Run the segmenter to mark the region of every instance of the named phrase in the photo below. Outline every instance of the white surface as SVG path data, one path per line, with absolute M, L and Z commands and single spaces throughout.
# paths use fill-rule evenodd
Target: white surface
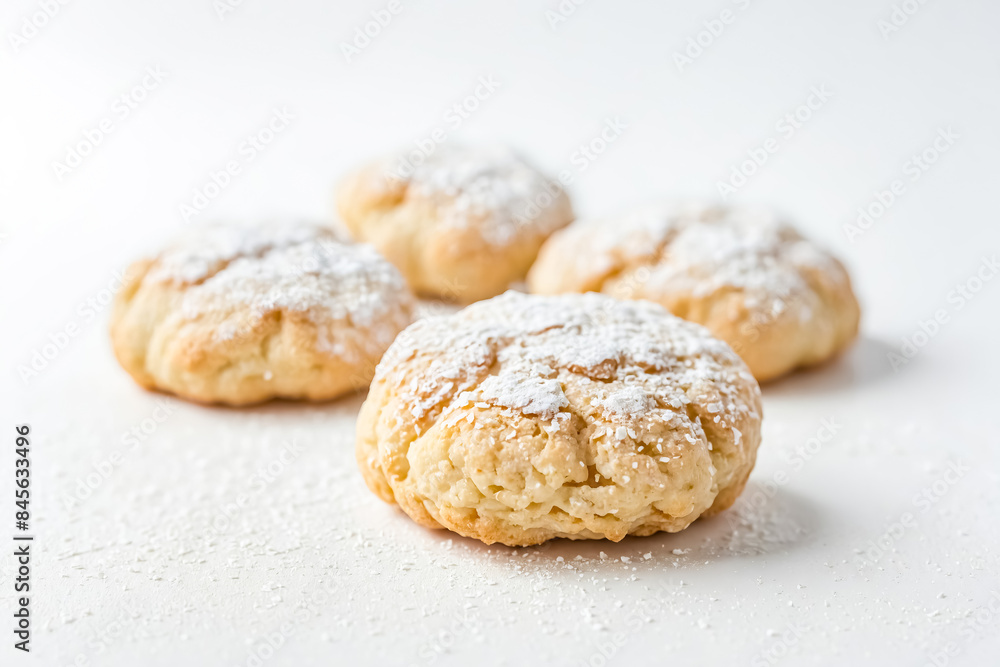
M 380 3 L 246 0 L 220 22 L 209 0 L 160 3 L 91 0 L 69 3 L 15 54 L 7 37 L 0 53 L 0 200 L 4 455 L 0 457 L 0 540 L 10 533 L 13 423 L 29 422 L 34 430 L 35 633 L 30 657 L 11 649 L 12 557 L 0 557 L 3 665 L 254 665 L 251 653 L 289 621 L 266 665 L 391 664 L 929 664 L 995 665 L 1000 639 L 1000 473 L 997 430 L 998 279 L 960 307 L 950 292 L 1000 250 L 995 214 L 1000 6 L 987 1 L 927 2 L 900 30 L 884 40 L 876 23 L 892 14 L 891 2 L 616 3 L 592 0 L 551 31 L 544 13 L 557 3 L 410 2 L 350 65 L 338 48 Z M 617 115 L 628 128 L 571 186 L 579 213 L 590 216 L 669 196 L 710 195 L 748 151 L 778 137 L 778 149 L 736 198 L 776 204 L 846 259 L 865 308 L 862 339 L 841 362 L 765 387 L 765 439 L 751 484 L 735 510 L 676 535 L 514 550 L 424 531 L 368 493 L 354 468 L 352 434 L 360 396 L 323 406 L 274 405 L 242 411 L 198 407 L 140 391 L 115 364 L 106 339 L 106 307 L 89 307 L 126 263 L 181 229 L 179 209 L 283 105 L 294 119 L 198 217 L 329 216 L 331 184 L 350 165 L 444 126 L 452 137 L 513 143 L 550 171 L 577 168 L 572 153 Z M 850 244 L 841 227 L 897 177 L 907 189 L 874 226 Z M 58 181 L 51 165 L 106 116 L 115 129 L 71 175 Z M 727 6 L 736 18 L 691 66 L 679 72 L 672 55 Z M 886 356 L 941 308 L 949 319 L 909 363 L 895 373 Z M 501 86 L 453 133 L 444 116 L 449 108 L 492 74 Z M 16 369 L 70 323 L 80 329 L 38 376 L 22 382 Z M 904 164 L 949 125 L 960 137 L 915 183 Z M 126 119 L 118 117 L 114 100 L 158 64 L 168 75 Z M 834 94 L 792 137 L 784 137 L 775 125 L 823 84 Z M 66 510 L 66 496 L 118 450 L 123 456 L 88 498 Z M 873 564 L 856 558 L 908 511 L 915 520 Z M 0 29 L 15 32 L 39 6 L 31 0 L 12 0 L 0 9 Z M 128 430 L 154 417 L 159 403 L 172 414 L 133 450 L 122 441 Z M 793 452 L 818 434 L 824 418 L 840 424 L 835 436 L 799 465 Z M 253 475 L 279 458 L 290 438 L 302 445 L 270 484 Z M 954 461 L 970 466 L 956 484 L 942 481 Z M 224 508 L 242 494 L 250 499 L 224 526 Z M 928 508 L 916 496 L 942 491 Z

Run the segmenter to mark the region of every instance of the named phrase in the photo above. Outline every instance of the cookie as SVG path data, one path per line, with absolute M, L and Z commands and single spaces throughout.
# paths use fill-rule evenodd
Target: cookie
M 711 332 L 729 343 L 745 360 L 758 381 L 772 379 L 800 367 L 822 363 L 848 346 L 857 335 L 860 310 L 843 264 L 766 211 L 681 204 L 674 207 L 652 207 L 596 223 L 577 223 L 555 234 L 544 246 L 527 279 L 531 292 L 542 294 L 596 291 L 624 299 L 646 299 L 660 304 L 676 315 L 707 327 Z
M 199 402 L 244 405 L 275 398 L 327 400 L 369 384 L 376 364 L 397 334 L 413 321 L 414 300 L 400 274 L 370 246 L 342 241 L 328 228 L 304 224 L 271 224 L 254 226 L 216 225 L 197 230 L 154 258 L 137 262 L 128 269 L 128 283 L 117 293 L 111 320 L 111 339 L 116 356 L 125 370 L 141 385 Z
M 538 296 L 509 292 L 450 315 L 419 320 L 400 335 L 380 363 L 357 425 L 357 459 L 367 486 L 385 501 L 397 503 L 416 523 L 429 528 L 443 528 L 490 543 L 524 546 L 555 538 L 622 540 L 626 536 L 680 531 L 700 516 L 708 516 L 728 508 L 741 492 L 753 466 L 761 435 L 760 389 L 744 363 L 727 345 L 701 327 L 671 315 L 654 303 L 617 300 L 601 294 Z
M 574 218 L 569 200 L 563 189 L 508 150 L 440 146 L 415 168 L 404 154 L 371 163 L 345 179 L 338 190 L 337 205 L 342 222 L 356 239 L 371 243 L 401 271 L 417 294 L 466 303 L 500 294 L 514 281 L 522 280 L 546 238 Z

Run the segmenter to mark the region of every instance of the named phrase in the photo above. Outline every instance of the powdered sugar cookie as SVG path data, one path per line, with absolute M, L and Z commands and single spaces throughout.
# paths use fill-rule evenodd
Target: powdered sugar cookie
M 404 154 L 382 159 L 355 172 L 342 183 L 337 196 L 339 214 L 355 239 L 371 243 L 400 270 L 417 293 L 464 302 L 491 297 L 505 290 L 513 282 L 524 278 L 542 243 L 551 233 L 572 221 L 573 213 L 567 196 L 558 183 L 550 180 L 508 150 L 440 146 L 415 168 Z
M 577 223 L 555 234 L 544 246 L 527 279 L 532 292 L 544 294 L 596 291 L 627 299 L 645 299 L 659 303 L 674 314 L 702 325 L 727 342 L 743 357 L 758 380 L 774 378 L 799 367 L 821 363 L 847 346 L 857 335 L 860 311 L 846 271 L 839 261 L 766 212 L 695 205 L 653 207 L 598 223 Z
M 554 537 L 623 539 L 626 535 L 682 530 L 697 518 L 724 510 L 737 499 L 753 466 L 760 439 L 761 412 L 759 387 L 740 357 L 703 328 L 670 315 L 658 305 L 595 294 L 542 297 L 509 292 L 450 315 L 419 320 L 400 335 L 383 358 L 357 424 L 357 458 L 367 485 L 385 501 L 397 503 L 414 521 L 429 528 L 444 528 L 490 543 L 530 546 Z
M 331 229 L 303 224 L 274 224 L 254 226 L 215 225 L 194 232 L 153 259 L 136 262 L 129 270 L 130 280 L 115 298 L 110 337 L 118 360 L 139 384 L 198 401 L 241 405 L 277 398 L 325 400 L 369 384 L 378 360 L 398 333 L 413 320 L 414 301 L 399 273 L 369 246 L 340 241 Z

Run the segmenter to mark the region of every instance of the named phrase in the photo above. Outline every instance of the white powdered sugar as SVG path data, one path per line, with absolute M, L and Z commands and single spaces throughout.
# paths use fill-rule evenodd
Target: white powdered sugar
M 160 254 L 155 265 L 145 279 L 154 281 L 188 283 L 197 283 L 216 273 L 229 262 L 237 258 L 258 256 L 271 249 L 281 248 L 319 239 L 336 239 L 334 231 L 304 223 L 241 225 L 219 223 L 197 228 L 189 232 L 177 243 Z
M 701 326 L 682 321 L 653 303 L 620 301 L 595 293 L 544 297 L 508 292 L 502 296 L 472 305 L 455 315 L 428 318 L 415 323 L 395 341 L 376 370 L 376 380 L 390 378 L 402 363 L 418 358 L 431 359 L 412 377 L 397 376 L 405 385 L 397 389 L 410 412 L 419 419 L 443 409 L 448 404 L 463 405 L 484 403 L 550 421 L 569 405 L 565 384 L 574 380 L 593 381 L 599 397 L 592 404 L 609 418 L 661 408 L 666 413 L 689 402 L 687 392 L 693 388 L 712 387 L 726 404 L 745 407 L 734 384 L 754 383 L 743 363 L 726 344 L 714 338 Z
M 656 407 L 656 403 L 648 394 L 637 387 L 625 387 L 611 393 L 604 397 L 593 402 L 606 412 L 613 415 L 624 416 L 644 413 Z
M 742 293 L 749 307 L 760 307 L 780 314 L 789 302 L 805 296 L 812 290 L 805 274 L 811 270 L 822 270 L 833 280 L 843 280 L 845 275 L 833 258 L 768 212 L 747 208 L 726 208 L 695 204 L 683 204 L 670 207 L 648 207 L 602 224 L 577 224 L 563 232 L 567 251 L 574 252 L 577 258 L 574 272 L 593 281 L 617 274 L 619 270 L 639 269 L 639 273 L 615 285 L 626 297 L 687 292 L 695 297 L 703 297 L 721 290 L 736 289 Z
M 551 181 L 511 151 L 505 148 L 473 149 L 457 146 L 441 146 L 402 180 L 409 186 L 410 195 L 428 199 L 437 204 L 441 224 L 459 228 L 476 227 L 487 242 L 498 245 L 510 244 L 525 232 L 547 235 L 568 222 L 571 216 L 566 196 L 557 182 Z
M 200 231 L 162 255 L 147 276 L 148 280 L 171 281 L 187 284 L 180 307 L 181 316 L 192 319 L 211 314 L 246 313 L 247 321 L 227 319 L 215 332 L 221 340 L 238 336 L 241 328 L 270 312 L 279 311 L 302 313 L 319 326 L 322 345 L 329 323 L 346 321 L 352 326 L 371 328 L 371 341 L 386 346 L 400 326 L 396 314 L 408 308 L 412 299 L 400 274 L 369 245 L 341 242 L 329 228 L 299 223 L 247 226 L 213 226 Z
M 525 373 L 514 372 L 507 374 L 487 377 L 479 387 L 477 399 L 486 403 L 516 410 L 528 415 L 534 415 L 551 420 L 560 410 L 568 405 L 568 401 L 563 393 L 560 383 L 554 379 L 537 378 Z
M 682 226 L 665 250 L 665 260 L 652 272 L 665 282 L 684 281 L 684 286 L 697 296 L 704 296 L 726 286 L 781 295 L 786 295 L 797 289 L 805 289 L 805 284 L 795 266 L 785 258 L 788 242 L 785 228 L 766 220 L 743 219 L 738 216 L 698 219 Z M 791 243 L 803 243 L 797 239 Z

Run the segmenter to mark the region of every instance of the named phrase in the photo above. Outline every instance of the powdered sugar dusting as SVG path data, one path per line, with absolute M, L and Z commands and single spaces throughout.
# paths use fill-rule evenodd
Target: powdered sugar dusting
M 739 211 L 720 213 L 706 212 L 699 216 L 679 219 L 680 227 L 674 238 L 664 250 L 663 259 L 652 271 L 651 282 L 672 285 L 688 290 L 696 296 L 705 296 L 725 287 L 735 287 L 745 290 L 750 301 L 771 297 L 784 297 L 807 290 L 808 286 L 791 258 L 790 249 L 808 244 L 789 228 L 770 218 L 753 216 Z
M 762 308 L 777 314 L 787 308 L 787 302 L 799 299 L 807 303 L 811 288 L 804 274 L 810 270 L 821 270 L 833 280 L 846 280 L 846 275 L 833 258 L 800 235 L 769 212 L 748 208 L 724 208 L 691 203 L 670 206 L 646 207 L 602 224 L 577 224 L 564 231 L 553 242 L 562 248 L 560 255 L 577 258 L 571 270 L 585 283 L 600 283 L 613 277 L 605 291 L 626 298 L 683 292 L 702 297 L 721 290 L 736 289 L 743 294 L 748 307 Z M 627 276 L 618 275 L 620 270 L 633 271 Z
M 595 401 L 596 404 L 609 414 L 621 416 L 644 413 L 656 407 L 655 401 L 645 392 L 636 387 L 625 387 Z
M 303 223 L 293 223 L 281 224 L 274 223 L 253 225 L 215 224 L 195 228 L 157 258 L 157 263 L 147 276 L 147 280 L 196 283 L 216 273 L 229 262 L 237 258 L 257 256 L 271 249 L 286 247 L 321 238 L 335 238 L 333 231 Z
M 676 318 L 653 303 L 619 301 L 596 293 L 545 297 L 510 292 L 488 301 L 477 303 L 454 315 L 424 319 L 408 329 L 393 344 L 376 371 L 376 380 L 391 378 L 401 363 L 419 356 L 433 359 L 426 371 L 406 380 L 400 392 L 411 413 L 418 418 L 440 412 L 452 398 L 457 405 L 477 401 L 551 421 L 569 405 L 562 383 L 571 376 L 598 381 L 616 380 L 606 393 L 597 382 L 599 398 L 593 405 L 610 419 L 657 410 L 667 422 L 676 416 L 671 410 L 689 404 L 688 391 L 702 392 L 711 387 L 733 412 L 749 410 L 738 387 L 756 386 L 743 363 L 726 344 L 712 337 L 701 327 Z
M 234 338 L 255 320 L 276 311 L 301 313 L 318 325 L 320 347 L 340 352 L 332 326 L 346 324 L 370 330 L 369 342 L 384 349 L 408 320 L 413 301 L 400 274 L 369 245 L 340 242 L 332 230 L 318 226 L 296 223 L 283 225 L 233 226 L 214 226 L 198 233 L 162 256 L 146 279 L 195 283 L 185 290 L 179 311 L 187 319 L 236 312 L 246 312 L 246 319 L 226 319 L 215 331 L 220 339 Z
M 553 419 L 560 409 L 568 406 L 568 401 L 559 382 L 553 379 L 536 378 L 512 373 L 499 376 L 490 376 L 480 385 L 477 398 L 487 403 L 518 410 L 527 415 L 536 415 L 546 419 Z
M 403 179 L 408 184 L 410 195 L 431 200 L 437 204 L 441 223 L 456 228 L 477 227 L 487 242 L 498 245 L 508 245 L 526 233 L 546 235 L 568 223 L 572 217 L 567 198 L 559 184 L 548 179 L 510 150 L 504 148 L 474 149 L 458 146 L 441 146 L 410 174 Z M 399 162 L 397 158 L 389 161 L 390 165 Z

